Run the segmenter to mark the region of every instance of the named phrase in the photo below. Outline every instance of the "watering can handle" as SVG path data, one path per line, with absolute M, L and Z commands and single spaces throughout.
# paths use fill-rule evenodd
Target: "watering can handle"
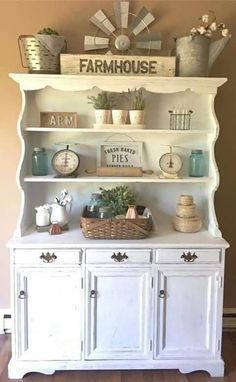
M 22 43 L 21 39 L 24 38 L 29 37 L 33 37 L 29 35 L 20 35 L 18 38 L 18 44 L 20 56 L 22 67 L 27 68 L 29 67 L 27 66 L 25 66 L 23 62 L 21 47 L 20 41 Z

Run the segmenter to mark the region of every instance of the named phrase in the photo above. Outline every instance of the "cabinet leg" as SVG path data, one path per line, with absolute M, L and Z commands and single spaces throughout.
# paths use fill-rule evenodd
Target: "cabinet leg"
M 15 361 L 11 359 L 8 365 L 8 378 L 11 379 L 21 379 L 23 378 L 25 374 L 35 372 L 40 372 L 44 374 L 51 375 L 55 372 L 55 369 L 46 368 L 44 367 L 42 368 L 32 367 L 32 364 L 28 365 L 27 366 L 27 362 Z
M 179 368 L 179 371 L 182 373 L 190 373 L 194 371 L 205 371 L 209 373 L 211 377 L 224 377 L 224 362 L 221 358 L 221 360 L 215 361 L 207 361 L 203 363 L 199 361 L 199 365 L 183 365 L 185 366 Z

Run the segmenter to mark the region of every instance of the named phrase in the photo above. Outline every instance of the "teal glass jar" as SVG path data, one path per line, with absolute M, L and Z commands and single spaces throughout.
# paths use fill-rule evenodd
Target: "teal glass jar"
M 32 155 L 32 175 L 37 176 L 43 176 L 48 174 L 48 159 L 47 154 L 44 147 L 34 147 Z
M 199 149 L 195 149 L 197 150 L 192 150 L 191 153 L 189 160 L 189 176 L 192 177 L 202 177 L 205 175 L 204 172 L 205 167 L 203 151 Z
M 109 206 L 104 206 L 99 208 L 98 217 L 102 219 L 105 219 L 112 218 L 112 208 Z
M 91 196 L 90 200 L 87 206 L 87 210 L 89 214 L 90 217 L 98 218 L 98 214 L 99 208 L 103 206 L 103 202 L 101 198 L 101 194 L 99 193 L 93 193 Z

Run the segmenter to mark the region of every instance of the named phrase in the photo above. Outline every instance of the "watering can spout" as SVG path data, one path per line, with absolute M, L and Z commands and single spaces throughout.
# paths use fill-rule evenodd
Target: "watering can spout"
M 208 69 L 210 70 L 215 61 L 223 50 L 229 41 L 231 36 L 226 36 L 228 37 L 223 37 L 220 39 L 211 43 L 210 46 L 209 52 Z

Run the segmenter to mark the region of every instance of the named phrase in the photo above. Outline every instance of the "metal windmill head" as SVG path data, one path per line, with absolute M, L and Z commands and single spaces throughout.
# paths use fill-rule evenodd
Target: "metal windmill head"
M 97 28 L 94 36 L 90 35 L 86 35 L 84 39 L 84 47 L 85 51 L 104 50 L 108 51 L 105 53 L 116 54 L 140 54 L 140 50 L 148 51 L 161 49 L 161 34 L 157 32 L 152 34 L 149 29 L 149 25 L 154 22 L 155 18 L 144 6 L 137 15 L 129 12 L 129 1 L 116 1 L 114 4 L 114 14 L 108 17 L 101 9 L 93 15 L 90 20 Z M 98 34 L 101 32 L 107 35 L 107 37 L 103 37 Z

